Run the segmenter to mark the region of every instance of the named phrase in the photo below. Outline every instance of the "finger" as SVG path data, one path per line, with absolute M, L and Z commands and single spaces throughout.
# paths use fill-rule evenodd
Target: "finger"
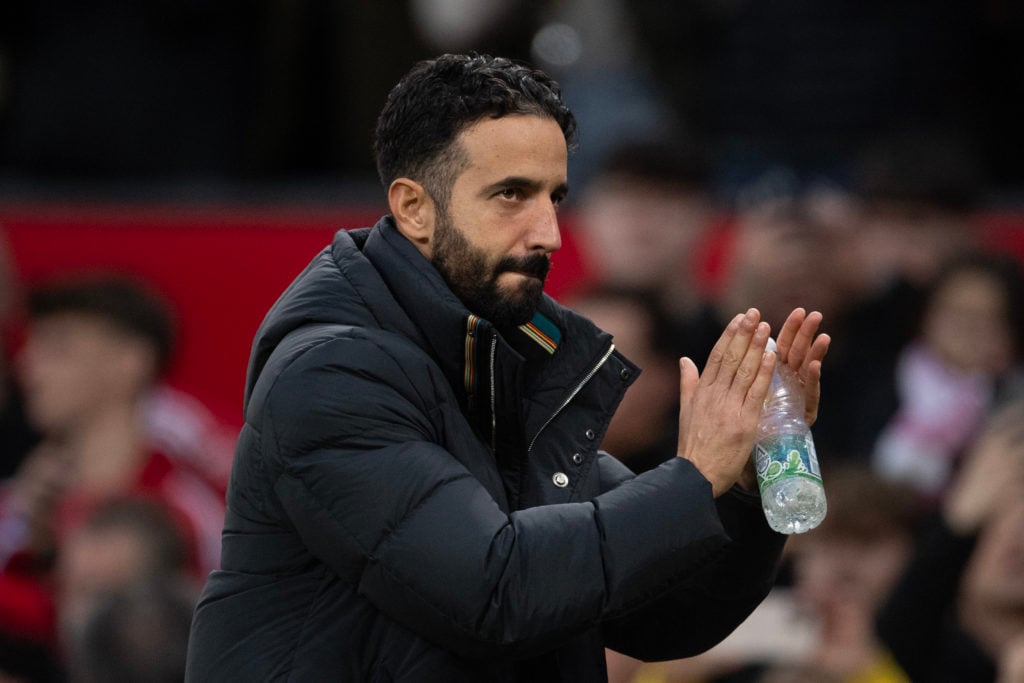
M 776 341 L 777 352 L 779 360 L 783 362 L 789 362 L 789 353 L 795 338 L 806 316 L 804 308 L 796 308 L 790 313 L 779 332 Z
M 689 429 L 690 419 L 694 397 L 699 381 L 699 372 L 695 364 L 687 357 L 682 357 L 680 361 L 680 406 L 678 440 L 677 452 L 680 454 L 684 452 L 684 447 Z
M 745 314 L 737 314 L 730 322 L 714 346 L 710 353 L 703 372 L 703 377 L 706 382 L 713 382 L 717 376 L 720 369 L 725 352 L 739 328 Z
M 811 349 L 808 353 L 807 362 L 818 361 L 819 363 L 823 361 L 830 347 L 831 341 L 831 336 L 826 333 L 822 333 L 815 337 L 811 345 Z
M 822 362 L 827 354 L 831 341 L 830 335 L 823 333 L 815 337 L 803 360 L 803 365 L 798 371 L 801 380 L 806 383 L 813 381 L 818 381 L 820 378 Z M 811 373 L 810 369 L 812 365 L 816 366 L 816 373 Z
M 740 320 L 737 329 L 723 352 L 716 382 L 720 376 L 725 382 L 725 386 L 731 386 L 738 371 L 745 359 L 752 339 L 759 326 L 760 312 L 755 308 L 750 308 Z M 746 385 L 749 386 L 749 378 Z
M 813 311 L 806 316 L 797 330 L 786 361 L 791 367 L 797 370 L 801 369 L 808 358 L 808 354 L 813 344 L 818 329 L 822 320 L 821 312 Z
M 693 361 L 687 357 L 682 357 L 679 362 L 680 368 L 680 400 L 682 406 L 687 407 L 691 404 L 699 382 L 699 372 Z
M 735 373 L 731 386 L 732 390 L 737 391 L 746 396 L 750 390 L 753 383 L 757 378 L 763 359 L 770 330 L 768 323 L 761 322 L 756 327 L 740 364 Z
M 820 401 L 820 390 L 821 364 L 820 360 L 815 360 L 808 363 L 806 370 L 806 379 L 804 379 L 805 413 L 805 420 L 809 426 L 812 426 L 816 420 Z
M 799 377 L 804 387 L 805 403 L 805 420 L 809 426 L 813 425 L 816 419 L 820 402 L 820 389 L 822 369 L 822 362 L 830 346 L 831 338 L 828 334 L 823 333 L 814 338 L 804 360 L 804 365 L 799 371 Z
M 755 377 L 748 391 L 744 407 L 744 411 L 751 415 L 754 419 L 760 414 L 769 390 L 773 372 L 778 357 L 776 352 L 762 351 L 759 367 Z

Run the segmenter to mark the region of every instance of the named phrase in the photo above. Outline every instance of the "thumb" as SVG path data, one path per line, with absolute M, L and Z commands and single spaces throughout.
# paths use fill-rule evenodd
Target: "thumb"
M 680 404 L 678 438 L 678 454 L 683 453 L 690 421 L 692 403 L 699 381 L 699 372 L 695 364 L 687 357 L 682 357 L 679 362 L 680 370 Z
M 687 357 L 682 357 L 679 362 L 680 368 L 680 398 L 681 406 L 685 408 L 692 402 L 699 380 L 699 372 L 692 360 Z

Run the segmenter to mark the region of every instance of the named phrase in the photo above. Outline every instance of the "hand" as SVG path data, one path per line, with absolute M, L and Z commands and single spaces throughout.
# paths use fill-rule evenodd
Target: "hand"
M 53 511 L 68 485 L 71 468 L 63 452 L 44 443 L 30 453 L 11 482 L 6 502 L 7 512 L 20 516 L 27 522 L 28 546 L 35 554 L 44 555 L 53 550 Z
M 826 333 L 815 336 L 822 320 L 822 315 L 816 311 L 807 314 L 802 307 L 793 310 L 781 328 L 776 342 L 779 360 L 793 369 L 805 391 L 805 421 L 812 426 L 816 420 L 820 398 L 820 383 L 822 362 L 830 346 L 830 337 Z
M 711 352 L 702 374 L 688 357 L 681 359 L 680 402 L 678 456 L 690 460 L 711 484 L 713 493 L 716 497 L 729 489 L 741 476 L 750 463 L 756 427 L 769 386 L 775 362 L 775 354 L 764 350 L 771 331 L 768 324 L 760 321 L 759 310 L 752 308 L 731 321 Z
M 994 415 L 967 453 L 962 467 L 945 498 L 943 505 L 943 513 L 947 523 L 953 531 L 965 535 L 976 533 L 1002 508 L 1006 506 L 1024 491 L 1024 400 L 1009 405 Z

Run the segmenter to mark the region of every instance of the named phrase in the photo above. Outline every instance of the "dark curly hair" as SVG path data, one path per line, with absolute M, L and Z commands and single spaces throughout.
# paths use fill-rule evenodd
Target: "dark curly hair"
M 542 71 L 502 58 L 485 55 L 446 55 L 419 62 L 391 91 L 377 122 L 374 146 L 379 177 L 385 189 L 398 177 L 407 177 L 421 183 L 440 208 L 447 205 L 453 183 L 466 164 L 463 151 L 454 143 L 461 132 L 484 117 L 499 118 L 512 114 L 528 114 L 551 118 L 559 124 L 570 149 L 575 144 L 576 124 L 574 116 L 563 102 L 558 84 Z

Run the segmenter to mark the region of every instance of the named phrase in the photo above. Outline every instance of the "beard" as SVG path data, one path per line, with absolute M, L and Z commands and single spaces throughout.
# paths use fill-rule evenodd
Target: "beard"
M 550 267 L 550 257 L 545 254 L 534 254 L 523 257 L 506 256 L 494 263 L 490 262 L 485 252 L 473 246 L 455 225 L 446 211 L 440 210 L 438 214 L 433 251 L 431 261 L 453 292 L 471 312 L 499 327 L 517 326 L 529 322 L 542 301 L 544 283 Z M 512 290 L 503 290 L 497 281 L 503 272 L 513 272 L 528 275 Z

